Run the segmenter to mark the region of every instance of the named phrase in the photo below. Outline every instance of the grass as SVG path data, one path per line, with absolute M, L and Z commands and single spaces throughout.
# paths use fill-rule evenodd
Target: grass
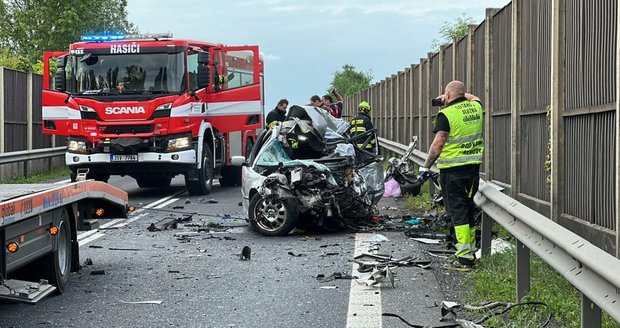
M 55 179 L 61 177 L 69 177 L 71 171 L 67 167 L 58 168 L 54 169 L 50 172 L 45 172 L 36 174 L 26 177 L 21 177 L 10 179 L 0 181 L 0 183 L 5 184 L 28 184 L 45 182 L 49 180 Z
M 554 324 L 561 327 L 580 327 L 580 301 L 579 292 L 563 277 L 532 252 L 530 264 L 531 288 L 529 294 L 523 298 L 520 302 L 535 301 L 544 302 L 550 306 Z M 471 287 L 464 301 L 469 304 L 477 304 L 494 301 L 507 302 L 515 302 L 516 294 L 516 256 L 514 250 L 481 258 L 476 269 L 466 276 L 464 284 Z M 504 327 L 540 327 L 547 315 L 546 308 L 529 306 L 516 308 L 508 314 L 501 317 L 495 317 L 485 322 L 485 326 Z M 603 327 L 620 327 L 620 325 L 607 315 L 603 314 Z
M 552 313 L 552 325 L 556 327 L 580 327 L 580 294 L 569 282 L 535 254 L 531 252 L 530 272 L 531 286 L 529 294 L 523 298 L 520 302 L 535 301 L 543 302 L 549 305 Z M 514 250 L 488 256 L 479 260 L 475 270 L 470 273 L 465 274 L 463 284 L 467 290 L 464 303 L 475 305 L 481 305 L 487 302 L 499 302 L 514 303 L 516 298 L 516 255 Z M 487 327 L 540 327 L 548 315 L 546 308 L 539 306 L 526 306 L 515 308 L 505 315 L 493 317 L 483 323 Z M 402 199 L 405 206 L 412 211 L 422 213 L 433 208 L 432 198 L 428 193 L 428 182 L 423 188 L 423 192 L 416 197 L 406 196 Z M 509 232 L 497 224 L 493 224 L 494 235 L 514 243 L 514 239 Z M 608 315 L 603 312 L 603 328 L 620 328 L 620 324 L 616 322 Z M 476 318 L 481 318 L 491 312 L 483 312 L 471 315 Z

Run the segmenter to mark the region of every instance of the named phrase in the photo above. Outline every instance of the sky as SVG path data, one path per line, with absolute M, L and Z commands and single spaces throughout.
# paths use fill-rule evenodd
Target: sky
M 336 71 L 346 64 L 355 66 L 357 70 L 372 73 L 374 83 L 417 63 L 431 51 L 433 40 L 440 39 L 439 30 L 444 23 L 464 14 L 473 18 L 476 25 L 483 21 L 486 8 L 500 8 L 508 4 L 509 0 L 394 0 L 390 1 L 332 0 L 231 0 L 211 1 L 185 0 L 128 0 L 128 18 L 143 33 L 172 32 L 175 38 L 200 40 L 228 45 L 258 45 L 264 59 L 265 99 L 266 111 L 273 109 L 280 98 L 287 98 L 291 104 L 307 104 L 311 95 L 325 95 Z

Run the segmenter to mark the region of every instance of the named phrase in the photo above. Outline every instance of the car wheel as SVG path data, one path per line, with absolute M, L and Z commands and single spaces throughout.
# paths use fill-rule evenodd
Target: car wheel
M 214 171 L 213 154 L 210 146 L 206 142 L 203 146 L 202 159 L 201 158 L 202 165 L 201 169 L 196 171 L 197 180 L 190 180 L 186 174 L 185 178 L 186 186 L 190 195 L 207 195 L 212 191 Z
M 281 236 L 286 235 L 295 228 L 298 219 L 297 205 L 295 199 L 286 199 L 271 197 L 264 197 L 257 193 L 251 198 L 248 210 L 248 214 L 251 226 L 261 234 L 269 236 Z

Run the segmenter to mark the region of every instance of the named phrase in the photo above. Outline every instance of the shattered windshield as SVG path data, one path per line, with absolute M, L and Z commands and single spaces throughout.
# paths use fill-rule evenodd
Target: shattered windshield
M 97 55 L 88 53 L 82 56 L 77 56 L 74 62 L 75 68 L 70 91 L 75 94 L 86 95 L 110 95 L 133 94 L 176 94 L 184 92 L 185 88 L 184 78 L 185 74 L 185 58 L 184 53 L 115 54 Z

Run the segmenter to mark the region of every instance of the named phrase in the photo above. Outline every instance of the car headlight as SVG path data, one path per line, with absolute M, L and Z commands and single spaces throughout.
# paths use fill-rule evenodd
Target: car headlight
M 181 137 L 173 139 L 168 140 L 168 144 L 166 150 L 167 151 L 173 151 L 185 149 L 190 148 L 191 144 L 191 141 L 189 136 L 184 136 L 186 137 Z
M 81 153 L 85 153 L 87 152 L 86 145 L 86 141 L 82 140 L 69 140 L 67 145 L 68 151 L 73 152 Z

